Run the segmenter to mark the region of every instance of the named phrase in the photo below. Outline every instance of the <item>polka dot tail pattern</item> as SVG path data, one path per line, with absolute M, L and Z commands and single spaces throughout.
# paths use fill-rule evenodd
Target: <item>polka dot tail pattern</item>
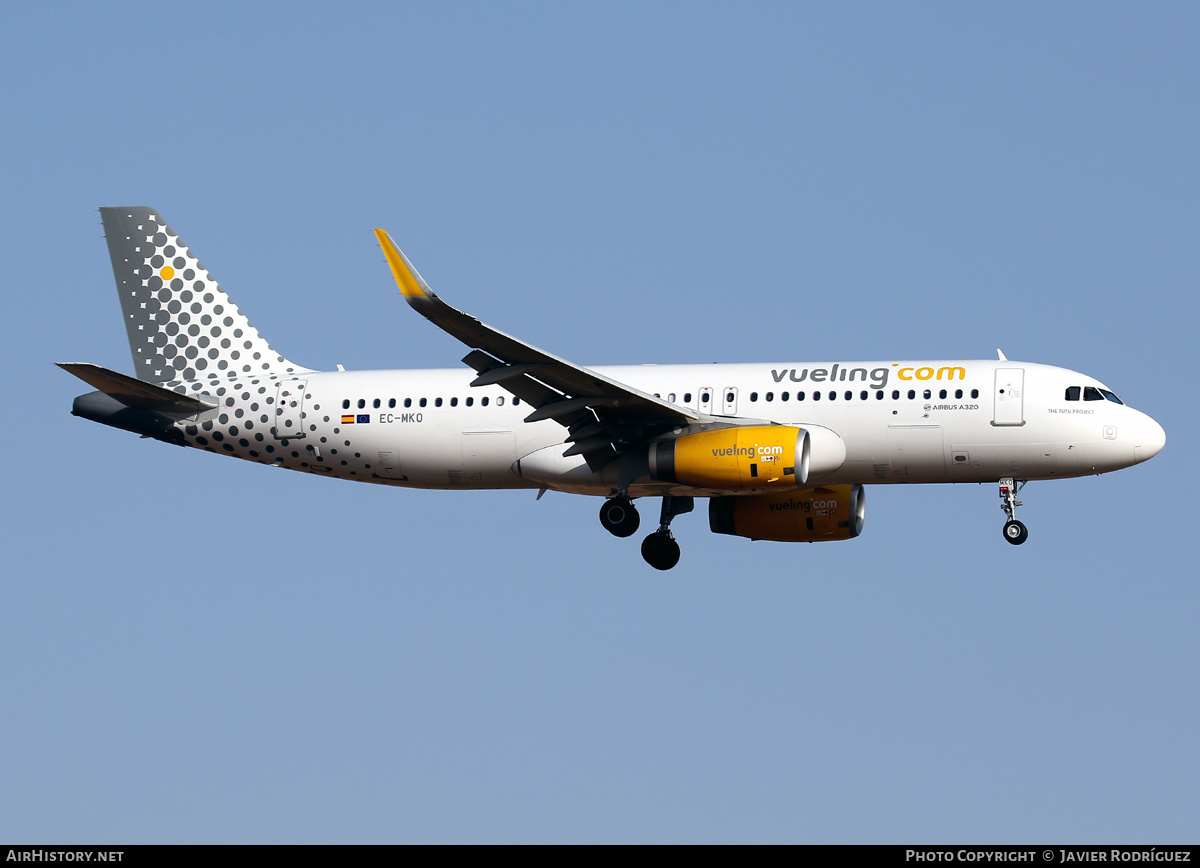
M 275 377 L 308 371 L 284 358 L 271 347 L 157 212 L 147 207 L 100 208 L 133 357 L 137 378 L 181 392 L 211 392 L 228 381 L 250 376 Z

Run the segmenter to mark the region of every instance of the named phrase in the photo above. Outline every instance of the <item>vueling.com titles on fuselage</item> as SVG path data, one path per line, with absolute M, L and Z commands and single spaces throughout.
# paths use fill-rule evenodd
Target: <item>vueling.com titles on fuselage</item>
M 964 366 L 943 366 L 935 368 L 931 366 L 903 366 L 899 363 L 892 363 L 891 367 L 879 367 L 869 370 L 863 367 L 842 367 L 838 362 L 829 368 L 821 367 L 811 368 L 771 369 L 771 376 L 777 384 L 786 379 L 794 383 L 809 382 L 815 383 L 852 382 L 856 381 L 869 382 L 874 388 L 881 389 L 886 387 L 893 367 L 898 379 L 907 381 L 948 380 L 966 380 L 966 371 Z
M 774 456 L 783 456 L 783 447 L 778 445 L 768 446 L 761 446 L 756 444 L 752 447 L 742 447 L 712 448 L 711 453 L 714 458 L 725 457 L 757 457 L 763 460 L 775 460 Z

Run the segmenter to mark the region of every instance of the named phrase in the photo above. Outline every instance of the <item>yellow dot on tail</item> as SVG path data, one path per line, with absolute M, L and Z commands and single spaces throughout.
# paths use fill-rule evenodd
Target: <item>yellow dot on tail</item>
M 160 273 L 163 280 L 171 280 L 174 274 L 174 270 L 172 266 L 167 265 L 162 268 Z

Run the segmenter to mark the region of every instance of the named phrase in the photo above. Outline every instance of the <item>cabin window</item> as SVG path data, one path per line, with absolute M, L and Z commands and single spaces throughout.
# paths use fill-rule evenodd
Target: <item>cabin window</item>
M 932 396 L 932 391 L 927 389 L 923 391 L 923 398 L 928 401 Z
M 815 401 L 819 401 L 821 398 L 821 393 L 818 391 L 814 391 L 812 398 Z
M 796 397 L 796 401 L 804 401 L 806 397 L 806 393 L 803 391 L 798 391 Z
M 450 406 L 452 407 L 456 407 L 458 403 L 458 398 L 453 396 L 450 400 Z
M 409 409 L 412 405 L 412 399 L 407 397 L 404 401 L 404 407 Z
M 848 401 L 853 399 L 853 395 L 852 391 L 847 390 L 844 394 L 844 398 Z
M 348 399 L 344 399 L 342 403 L 343 410 L 344 409 L 349 409 L 350 407 L 350 400 Z
M 389 409 L 395 408 L 397 403 L 395 398 L 391 398 L 388 402 Z
M 914 400 L 916 397 L 916 390 L 908 390 L 907 396 L 909 400 Z
M 473 406 L 474 401 L 473 397 L 467 397 L 465 400 L 465 406 L 469 407 Z
M 788 401 L 790 396 L 788 392 L 783 392 L 780 397 L 781 401 L 785 401 L 784 402 Z
M 892 399 L 895 400 L 899 400 L 900 398 L 900 394 L 899 390 L 893 390 L 892 395 Z
M 358 399 L 357 404 L 357 408 L 361 409 L 365 408 L 365 399 Z
M 691 403 L 692 399 L 692 393 L 684 393 L 684 403 L 687 404 Z
M 513 406 L 514 406 L 518 405 L 520 401 L 519 397 L 513 397 L 512 402 Z
M 436 408 L 437 407 L 441 407 L 443 403 L 443 399 L 440 397 L 436 397 L 434 403 Z
M 971 397 L 972 399 L 976 399 L 979 397 L 979 393 L 978 389 L 972 389 L 971 392 Z
M 864 401 L 868 399 L 868 392 L 865 390 L 860 393 L 860 399 Z
M 963 396 L 963 390 L 959 389 L 955 391 L 955 398 L 960 400 Z
M 676 393 L 668 393 L 667 400 L 671 403 L 675 403 L 676 399 Z
M 940 390 L 939 394 L 939 398 L 942 399 L 946 399 L 948 395 L 948 394 L 947 390 L 942 389 L 944 390 Z
M 877 391 L 876 391 L 875 395 L 877 400 L 883 400 L 884 398 L 884 392 L 881 390 Z
M 767 392 L 765 395 L 765 400 L 768 402 L 772 402 L 774 399 L 774 392 Z
M 504 396 L 499 396 L 496 400 L 497 406 L 503 406 L 505 401 Z
M 488 406 L 489 400 L 489 398 L 485 396 L 486 397 L 482 397 L 480 402 L 481 406 Z
M 419 399 L 419 406 L 423 408 L 427 406 L 427 399 L 423 397 Z
M 753 402 L 757 402 L 758 398 L 758 393 L 753 391 L 750 395 L 750 401 Z
M 831 391 L 828 393 L 828 397 L 830 401 L 836 400 L 837 396 L 837 394 L 835 391 Z
M 377 398 L 373 400 L 373 408 L 377 409 L 381 407 L 381 399 Z

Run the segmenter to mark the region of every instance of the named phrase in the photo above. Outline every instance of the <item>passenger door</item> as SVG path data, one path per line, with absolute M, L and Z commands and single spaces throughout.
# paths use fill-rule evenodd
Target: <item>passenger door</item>
M 993 426 L 1021 426 L 1025 424 L 1023 416 L 1023 369 L 1005 368 L 997 368 L 995 372 Z
M 305 437 L 303 426 L 304 412 L 303 408 L 307 381 L 296 379 L 280 381 L 277 390 L 274 423 L 271 434 L 277 439 L 301 439 Z

